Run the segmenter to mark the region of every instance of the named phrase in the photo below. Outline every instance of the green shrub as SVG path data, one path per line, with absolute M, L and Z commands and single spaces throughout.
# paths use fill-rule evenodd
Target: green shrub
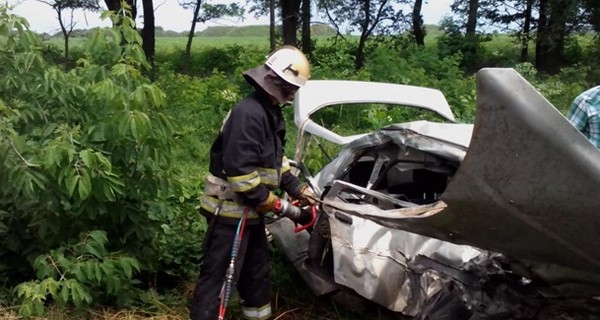
M 411 46 L 403 48 L 397 48 L 386 46 L 379 46 L 370 57 L 365 66 L 373 81 L 385 82 L 428 87 L 440 90 L 445 96 L 457 119 L 462 122 L 470 122 L 474 121 L 475 101 L 475 86 L 474 77 L 465 75 L 460 66 L 461 54 L 453 55 L 439 59 L 437 49 L 433 47 L 420 48 L 415 46 Z M 403 121 L 414 120 L 406 117 Z
M 23 19 L 10 14 L 4 6 L 0 6 L 0 35 L 8 39 L 0 54 L 0 177 L 3 183 L 0 195 L 0 271 L 8 286 L 19 285 L 17 290 L 22 302 L 21 312 L 25 315 L 40 314 L 48 303 L 67 303 L 81 306 L 106 302 L 117 304 L 131 304 L 135 298 L 133 294 L 139 284 L 133 279 L 135 272 L 152 273 L 160 269 L 157 248 L 148 245 L 155 236 L 165 231 L 160 226 L 177 216 L 179 209 L 170 203 L 182 192 L 171 166 L 172 124 L 164 114 L 165 93 L 143 76 L 142 70 L 148 66 L 140 46 L 140 35 L 132 28 L 133 20 L 119 15 L 110 15 L 111 19 L 119 19 L 120 28 L 98 31 L 86 45 L 85 57 L 72 69 L 67 71 L 45 60 L 39 38 L 27 29 Z
M 241 68 L 248 68 L 255 65 L 256 57 L 260 57 L 260 61 L 263 63 L 269 48 L 257 45 L 242 46 L 234 44 L 217 47 L 204 47 L 192 51 L 190 59 L 190 69 L 189 74 L 198 77 L 207 77 L 216 72 L 220 72 L 230 76 L 238 76 L 237 71 Z M 158 65 L 163 65 L 163 69 L 176 72 L 180 72 L 183 66 L 184 48 L 169 47 L 165 50 L 158 50 L 156 54 L 155 59 Z

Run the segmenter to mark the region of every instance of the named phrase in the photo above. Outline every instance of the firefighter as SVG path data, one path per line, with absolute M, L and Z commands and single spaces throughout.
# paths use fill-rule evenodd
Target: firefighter
M 242 216 L 246 216 L 243 234 L 235 263 L 234 283 L 241 300 L 243 316 L 248 319 L 268 319 L 271 315 L 270 256 L 265 230 L 265 213 L 272 212 L 302 224 L 311 218 L 308 212 L 275 195 L 274 190 L 278 188 L 305 205 L 312 204 L 315 195 L 291 173 L 288 159 L 284 155 L 285 134 L 286 130 L 281 106 L 289 103 L 298 89 L 304 85 L 309 77 L 309 64 L 304 54 L 294 46 L 284 46 L 268 56 L 265 63 L 242 73 L 245 80 L 256 89 L 232 109 L 211 148 L 209 174 L 205 180 L 205 191 L 201 201 L 201 212 L 209 222 L 203 246 L 204 254 L 190 309 L 191 320 L 218 319 L 224 281 L 232 253 L 232 247 Z

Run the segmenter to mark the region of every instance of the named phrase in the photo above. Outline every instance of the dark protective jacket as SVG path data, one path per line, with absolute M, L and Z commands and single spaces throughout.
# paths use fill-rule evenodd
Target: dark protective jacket
M 214 213 L 217 206 L 220 206 L 219 216 L 239 218 L 245 209 L 249 208 L 249 218 L 257 218 L 259 214 L 253 208 L 264 202 L 268 197 L 270 191 L 279 187 L 292 196 L 297 196 L 300 192 L 301 183 L 290 171 L 289 161 L 284 155 L 286 129 L 281 107 L 272 103 L 267 94 L 261 91 L 255 91 L 239 103 L 232 109 L 210 151 L 210 165 L 209 170 L 212 176 L 211 184 L 218 181 L 220 191 L 216 192 L 206 187 L 201 206 L 209 212 Z

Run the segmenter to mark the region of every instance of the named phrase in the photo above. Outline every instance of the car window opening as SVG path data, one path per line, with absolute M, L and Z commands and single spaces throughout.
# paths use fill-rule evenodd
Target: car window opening
M 361 187 L 377 191 L 400 200 L 409 202 L 418 205 L 430 204 L 439 200 L 446 188 L 450 179 L 457 171 L 459 163 L 445 159 L 441 157 L 409 147 L 404 150 L 399 150 L 397 145 L 390 143 L 383 148 L 371 148 L 365 153 L 359 153 L 355 159 L 346 169 L 339 179 Z M 350 202 L 363 203 L 368 197 L 352 196 L 344 200 Z M 368 202 L 377 206 L 381 205 L 376 198 L 371 197 Z

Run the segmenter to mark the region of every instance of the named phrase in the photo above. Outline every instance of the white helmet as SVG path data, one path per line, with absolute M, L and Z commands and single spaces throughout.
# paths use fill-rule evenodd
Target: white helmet
M 293 46 L 286 45 L 269 55 L 265 63 L 252 69 L 247 70 L 242 73 L 247 82 L 257 88 L 259 88 L 277 100 L 278 103 L 282 104 L 290 102 L 293 98 L 297 90 L 304 85 L 310 76 L 309 72 L 310 66 L 308 60 L 302 52 Z
M 302 87 L 310 77 L 310 65 L 304 54 L 298 49 L 289 45 L 285 45 L 267 57 L 265 64 L 267 66 L 280 77 L 287 82 L 298 87 Z

